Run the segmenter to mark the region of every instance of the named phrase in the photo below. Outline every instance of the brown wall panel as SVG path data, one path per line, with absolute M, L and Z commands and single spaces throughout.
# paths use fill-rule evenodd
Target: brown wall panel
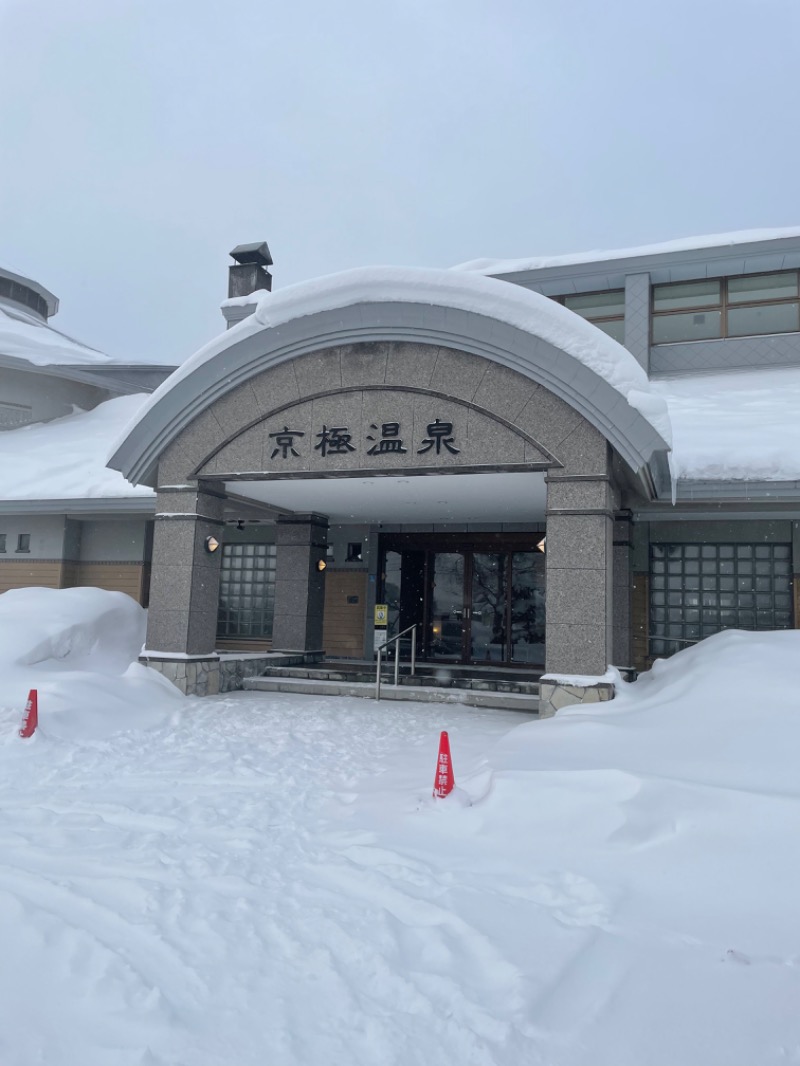
M 216 645 L 216 650 L 224 652 L 246 652 L 253 653 L 265 651 L 270 651 L 272 647 L 272 641 L 268 639 L 226 638 L 217 638 Z
M 76 565 L 74 571 L 70 575 L 71 583 L 70 587 L 95 587 L 127 593 L 138 602 L 142 602 L 142 587 L 143 565 L 139 563 L 82 563 Z
M 0 593 L 13 589 L 27 587 L 40 587 L 57 588 L 61 587 L 62 577 L 62 560 L 12 560 L 0 559 Z
M 330 570 L 326 570 L 325 603 L 323 623 L 323 645 L 328 656 L 341 656 L 359 659 L 363 657 L 365 610 L 367 583 L 367 574 L 362 571 Z

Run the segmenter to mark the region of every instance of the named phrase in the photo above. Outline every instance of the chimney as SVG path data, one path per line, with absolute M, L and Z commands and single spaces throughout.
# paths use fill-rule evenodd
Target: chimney
M 268 268 L 273 262 L 268 246 L 266 242 L 237 245 L 230 253 L 235 262 L 229 268 L 228 298 L 245 297 L 264 291 L 271 292 L 272 278 Z M 229 328 L 254 312 L 256 303 L 256 298 L 243 306 L 228 307 L 223 305 L 222 311 Z

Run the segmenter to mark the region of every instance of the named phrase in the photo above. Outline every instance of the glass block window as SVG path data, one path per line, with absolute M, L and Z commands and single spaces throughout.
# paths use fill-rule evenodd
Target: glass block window
M 218 637 L 269 638 L 272 634 L 274 602 L 276 553 L 275 545 L 259 543 L 253 544 L 239 543 L 223 545 L 218 618 Z
M 792 599 L 791 548 L 789 544 L 651 544 L 650 577 L 650 653 L 654 656 L 667 656 L 719 631 L 732 628 L 748 630 L 784 629 L 793 627 Z

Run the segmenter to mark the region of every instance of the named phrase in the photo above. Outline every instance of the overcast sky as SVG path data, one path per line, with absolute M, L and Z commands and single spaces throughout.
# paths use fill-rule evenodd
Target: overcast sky
M 373 264 L 444 266 L 482 256 L 521 257 L 636 244 L 735 229 L 800 224 L 800 80 L 797 76 L 800 3 L 790 0 L 474 0 L 0 0 L 0 264 L 39 280 L 62 299 L 54 325 L 118 357 L 177 362 L 223 328 L 218 302 L 226 295 L 227 253 L 235 244 L 266 239 L 274 256 L 275 288 L 349 267 Z

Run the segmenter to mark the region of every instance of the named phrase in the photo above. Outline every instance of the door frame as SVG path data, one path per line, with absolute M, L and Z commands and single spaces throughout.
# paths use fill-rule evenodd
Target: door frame
M 378 597 L 384 596 L 385 560 L 387 552 L 417 551 L 425 553 L 422 608 L 418 641 L 418 658 L 424 661 L 453 665 L 489 665 L 512 669 L 531 669 L 529 663 L 470 658 L 473 597 L 473 554 L 479 553 L 504 552 L 510 554 L 517 552 L 536 552 L 546 528 L 542 525 L 523 532 L 441 533 L 380 533 L 379 538 L 378 565 Z M 460 657 L 428 659 L 431 618 L 431 556 L 440 553 L 464 555 L 463 593 L 464 615 L 462 630 L 462 648 Z M 512 605 L 509 586 L 506 597 L 507 629 Z M 507 582 L 511 582 L 511 568 L 508 569 Z

